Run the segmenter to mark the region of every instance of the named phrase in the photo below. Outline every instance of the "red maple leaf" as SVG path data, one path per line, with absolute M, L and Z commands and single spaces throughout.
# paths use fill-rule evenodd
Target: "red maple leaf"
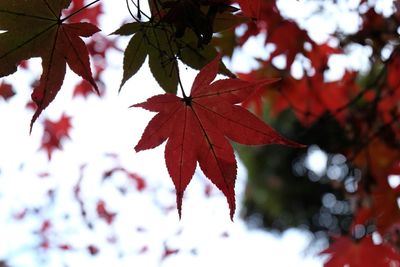
M 354 267 L 372 267 L 397 266 L 400 262 L 400 256 L 389 246 L 382 244 L 378 245 L 374 244 L 371 236 L 366 236 L 360 240 L 356 241 L 344 236 L 336 238 L 336 241 L 327 249 L 322 252 L 322 254 L 328 254 L 331 256 L 328 261 L 323 265 L 326 267 L 341 267 L 345 266 Z
M 47 152 L 48 158 L 50 161 L 53 151 L 56 149 L 62 149 L 61 141 L 69 137 L 69 132 L 71 128 L 71 117 L 67 116 L 64 113 L 58 121 L 44 120 L 44 133 L 42 139 L 42 143 L 41 148 Z
M 3 82 L 0 85 L 0 97 L 7 101 L 9 99 L 15 95 L 15 93 L 12 86 L 10 84 Z
M 201 70 L 195 79 L 191 91 L 191 95 L 180 98 L 172 94 L 159 95 L 149 98 L 146 102 L 134 105 L 158 113 L 149 123 L 134 150 L 138 151 L 155 148 L 168 139 L 165 150 L 165 158 L 167 167 L 176 189 L 178 213 L 180 217 L 183 194 L 193 175 L 198 161 L 203 172 L 225 195 L 229 205 L 231 219 L 235 210 L 235 198 L 234 189 L 237 165 L 232 147 L 227 139 L 243 144 L 252 145 L 276 143 L 295 146 L 299 145 L 282 137 L 273 129 L 243 107 L 236 105 L 242 102 L 258 88 L 265 85 L 276 81 L 278 79 L 271 79 L 251 82 L 238 79 L 229 79 L 219 80 L 211 83 L 215 78 L 218 71 L 220 57 L 219 56 Z
M 83 80 L 80 83 L 75 86 L 73 94 L 73 97 L 81 96 L 85 98 L 86 98 L 91 94 L 93 93 L 92 86 L 87 82 Z
M 70 16 L 62 17 L 62 10 L 70 5 L 71 0 L 32 0 L 28 1 L 18 0 L 12 1 L 0 1 L 0 29 L 7 31 L 0 36 L 0 77 L 8 75 L 15 72 L 19 63 L 24 60 L 34 57 L 41 57 L 43 70 L 39 83 L 34 88 L 32 95 L 32 100 L 37 104 L 37 108 L 31 120 L 31 127 L 44 109 L 53 101 L 61 87 L 66 71 L 67 63 L 73 71 L 84 79 L 91 83 L 93 87 L 97 90 L 96 84 L 92 76 L 90 67 L 88 51 L 81 37 L 88 37 L 99 31 L 97 27 L 89 23 L 65 23 L 68 19 L 77 14 L 73 13 Z

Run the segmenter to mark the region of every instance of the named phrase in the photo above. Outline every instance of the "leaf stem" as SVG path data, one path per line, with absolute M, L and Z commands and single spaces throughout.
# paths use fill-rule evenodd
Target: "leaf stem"
M 138 8 L 137 12 L 137 16 L 140 21 L 141 19 L 141 13 L 140 4 L 140 0 L 137 0 L 137 10 Z
M 75 15 L 85 9 L 91 6 L 92 5 L 93 5 L 100 1 L 101 0 L 94 0 L 94 1 L 84 6 L 71 14 L 64 18 L 59 21 L 63 22 L 67 20 L 71 17 Z
M 185 93 L 182 82 L 180 76 L 179 71 L 178 64 L 176 64 L 176 68 L 178 81 L 180 89 L 182 93 L 184 100 L 190 99 L 189 98 Z
M 142 11 L 141 12 L 140 5 L 141 4 L 136 4 L 134 1 L 135 0 L 131 0 L 132 4 L 138 9 L 138 17 L 140 20 L 142 14 L 145 17 L 149 20 L 151 20 L 151 19 L 147 14 Z M 138 1 L 138 3 L 139 3 L 139 0 Z
M 133 19 L 137 22 L 141 22 L 140 21 L 139 19 L 135 17 L 130 8 L 128 0 L 126 0 L 126 3 L 128 11 Z

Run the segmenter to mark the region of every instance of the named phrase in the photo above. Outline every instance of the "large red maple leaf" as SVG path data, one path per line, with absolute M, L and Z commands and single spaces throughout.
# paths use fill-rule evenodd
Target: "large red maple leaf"
M 273 82 L 278 79 L 271 79 L 251 82 L 238 79 L 229 79 L 219 80 L 211 83 L 217 75 L 220 57 L 217 57 L 200 71 L 193 83 L 190 96 L 178 97 L 172 94 L 159 95 L 149 98 L 146 102 L 134 105 L 158 113 L 149 123 L 134 150 L 138 151 L 155 148 L 168 139 L 165 150 L 165 157 L 167 168 L 175 186 L 177 198 L 177 206 L 180 217 L 183 194 L 193 175 L 198 161 L 203 172 L 225 195 L 229 205 L 231 219 L 235 210 L 235 198 L 234 189 L 237 165 L 233 150 L 227 138 L 238 143 L 249 145 L 268 144 L 272 143 L 299 146 L 298 144 L 288 140 L 283 137 L 257 117 L 242 107 L 234 104 L 240 103 L 259 87 Z
M 0 77 L 8 75 L 15 72 L 19 63 L 23 60 L 35 57 L 41 57 L 43 70 L 40 81 L 33 91 L 32 96 L 32 100 L 36 103 L 37 107 L 31 122 L 31 127 L 42 111 L 53 101 L 61 87 L 66 71 L 67 63 L 73 71 L 91 84 L 97 90 L 96 84 L 92 76 L 90 67 L 88 51 L 81 37 L 89 37 L 100 30 L 92 24 L 84 22 L 80 23 L 65 23 L 70 17 L 75 15 L 75 13 L 63 18 L 61 16 L 62 10 L 70 5 L 71 0 L 14 0 L 12 1 L 0 1 L 0 30 L 6 31 L 0 35 Z

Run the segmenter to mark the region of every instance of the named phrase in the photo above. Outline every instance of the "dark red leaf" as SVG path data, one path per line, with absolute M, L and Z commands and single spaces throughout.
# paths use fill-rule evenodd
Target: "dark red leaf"
M 2 82 L 0 85 L 0 97 L 7 101 L 12 97 L 15 95 L 15 91 L 14 91 L 12 86 L 9 84 L 5 82 Z
M 93 256 L 97 254 L 98 254 L 99 251 L 98 247 L 93 245 L 89 245 L 87 248 L 88 252 Z

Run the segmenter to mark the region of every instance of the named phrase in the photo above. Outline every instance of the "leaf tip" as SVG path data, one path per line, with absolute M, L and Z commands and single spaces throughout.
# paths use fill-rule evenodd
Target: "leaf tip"
M 140 146 L 139 148 L 139 144 L 137 144 L 134 148 L 135 152 L 137 153 L 141 151 Z
M 290 147 L 297 148 L 306 148 L 309 146 L 307 145 L 295 142 L 285 138 L 283 141 L 285 142 L 283 143 L 281 143 Z
M 233 223 L 234 221 L 234 216 L 236 207 L 235 202 L 235 197 L 233 196 L 228 198 L 228 202 L 230 213 L 230 219 Z
M 179 220 L 181 220 L 182 214 L 182 206 L 183 192 L 178 192 L 177 190 L 176 194 L 176 198 L 177 208 L 178 212 Z
M 41 114 L 42 111 L 43 110 L 38 107 L 32 118 L 30 123 L 30 127 L 29 134 L 33 133 L 32 132 L 33 126 L 40 114 Z
M 93 86 L 95 91 L 98 96 L 101 96 L 101 94 L 96 83 L 95 82 L 91 85 Z
M 126 78 L 123 78 L 121 82 L 119 87 L 118 94 L 122 91 L 122 87 L 123 87 L 127 80 Z
M 130 106 L 129 107 L 129 108 L 136 107 L 142 107 L 142 103 L 136 103 L 138 104 L 134 104 Z

